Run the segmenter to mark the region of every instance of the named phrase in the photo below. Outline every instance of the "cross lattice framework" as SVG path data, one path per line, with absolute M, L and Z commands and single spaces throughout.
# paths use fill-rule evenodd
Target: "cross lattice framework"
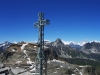
M 35 75 L 47 75 L 47 62 L 46 55 L 44 53 L 44 26 L 49 24 L 51 22 L 49 20 L 45 19 L 44 18 L 44 13 L 43 12 L 39 12 L 38 14 L 38 18 L 39 16 L 38 22 L 34 23 L 34 26 L 39 29 L 38 33 L 39 31 L 38 36 L 38 45 L 39 45 L 36 58 L 35 61 L 35 66 L 36 70 L 35 71 Z

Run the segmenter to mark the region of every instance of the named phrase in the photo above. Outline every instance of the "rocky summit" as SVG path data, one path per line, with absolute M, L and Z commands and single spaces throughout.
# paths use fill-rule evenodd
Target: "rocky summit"
M 48 75 L 87 75 L 85 74 L 92 75 L 99 75 L 100 60 L 99 49 L 100 46 L 99 45 L 100 43 L 93 42 L 84 44 L 84 45 L 80 47 L 82 48 L 78 48 L 74 46 L 70 46 L 73 44 L 66 45 L 62 42 L 63 41 L 59 38 L 52 42 L 45 41 L 44 51 L 46 58 L 47 56 L 48 62 L 47 60 L 48 66 Z M 37 54 L 38 46 L 38 44 L 36 43 L 18 42 L 20 43 L 6 43 L 0 44 L 0 51 L 1 49 L 0 58 L 0 63 L 4 65 L 4 67 L 1 66 L 1 70 L 0 73 L 5 73 L 15 75 L 33 75 L 35 72 L 35 58 Z M 5 47 L 3 51 L 3 49 L 2 46 Z

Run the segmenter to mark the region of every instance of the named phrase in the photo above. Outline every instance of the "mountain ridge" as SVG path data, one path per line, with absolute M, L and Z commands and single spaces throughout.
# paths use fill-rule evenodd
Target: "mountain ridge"
M 63 66 L 64 64 L 65 66 L 65 61 L 67 64 L 66 63 L 67 67 L 73 68 L 73 64 L 76 68 L 77 63 L 79 65 L 83 65 L 85 64 L 90 65 L 88 64 L 93 65 L 96 63 L 97 64 L 96 66 L 100 64 L 99 62 L 100 60 L 100 54 L 92 53 L 86 54 L 88 53 L 86 53 L 81 50 L 79 50 L 75 48 L 73 48 L 69 45 L 65 45 L 61 40 L 62 39 L 58 39 L 52 42 L 47 42 L 46 40 L 44 48 L 46 49 L 44 50 L 45 54 L 49 61 L 48 60 L 48 64 L 52 65 L 55 64 L 51 61 L 56 61 L 60 60 L 61 61 L 59 62 L 64 61 L 63 64 L 64 62 Z M 33 70 L 34 72 L 34 61 L 37 53 L 38 45 L 37 43 L 30 43 L 24 42 L 20 42 L 16 44 L 12 43 L 14 44 L 12 44 L 8 47 L 6 49 L 1 55 L 0 53 L 0 62 L 6 64 L 6 65 L 9 64 L 14 64 L 12 65 L 16 64 L 19 65 L 17 64 L 24 65 L 30 65 L 31 68 L 30 69 L 31 72 Z M 88 44 L 84 45 L 84 48 L 88 48 L 87 45 Z M 93 45 L 90 46 L 95 46 L 93 42 Z M 70 66 L 67 65 L 71 64 Z M 80 63 L 83 62 L 84 62 L 84 63 Z M 85 62 L 90 62 L 88 63 Z M 55 65 L 57 65 L 56 63 Z M 78 61 L 75 61 L 76 60 Z M 74 70 L 73 71 L 74 73 Z

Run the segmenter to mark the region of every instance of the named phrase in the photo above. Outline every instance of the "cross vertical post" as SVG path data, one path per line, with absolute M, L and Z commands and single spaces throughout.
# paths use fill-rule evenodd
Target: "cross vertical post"
M 36 71 L 35 69 L 35 75 L 47 75 L 47 62 L 46 55 L 44 55 L 44 26 L 49 24 L 51 22 L 49 20 L 45 19 L 44 18 L 44 13 L 43 12 L 39 12 L 38 15 L 38 19 L 39 17 L 38 22 L 34 23 L 34 26 L 39 29 L 38 34 L 38 48 L 37 55 L 35 61 L 35 67 Z

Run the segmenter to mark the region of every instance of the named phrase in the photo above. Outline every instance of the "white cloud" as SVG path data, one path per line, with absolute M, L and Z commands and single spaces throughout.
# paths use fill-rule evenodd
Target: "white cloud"
M 19 43 L 15 41 L 14 41 L 15 44 Z
M 75 44 L 75 42 L 73 41 L 66 41 L 62 40 L 62 41 L 65 45 L 69 45 L 71 43 Z
M 73 41 L 66 41 L 62 40 L 62 41 L 65 45 L 69 45 L 71 43 L 82 46 L 86 43 L 88 42 L 84 41 L 80 42 L 77 43 Z
M 96 42 L 100 42 L 100 41 L 94 40 L 95 43 Z M 93 42 L 93 41 L 89 41 L 92 42 Z
M 46 41 L 50 42 L 50 40 L 44 39 L 44 41 Z
M 77 45 L 78 45 L 82 46 L 88 42 L 85 41 L 77 43 Z
M 82 46 L 88 42 L 86 41 L 84 41 L 76 43 L 77 42 L 71 41 L 66 41 L 62 40 L 62 41 L 65 45 L 69 45 L 71 43 Z M 95 40 L 94 42 L 100 42 L 100 41 Z M 90 43 L 94 41 L 89 41 Z
M 29 41 L 26 43 L 35 43 L 33 41 Z

